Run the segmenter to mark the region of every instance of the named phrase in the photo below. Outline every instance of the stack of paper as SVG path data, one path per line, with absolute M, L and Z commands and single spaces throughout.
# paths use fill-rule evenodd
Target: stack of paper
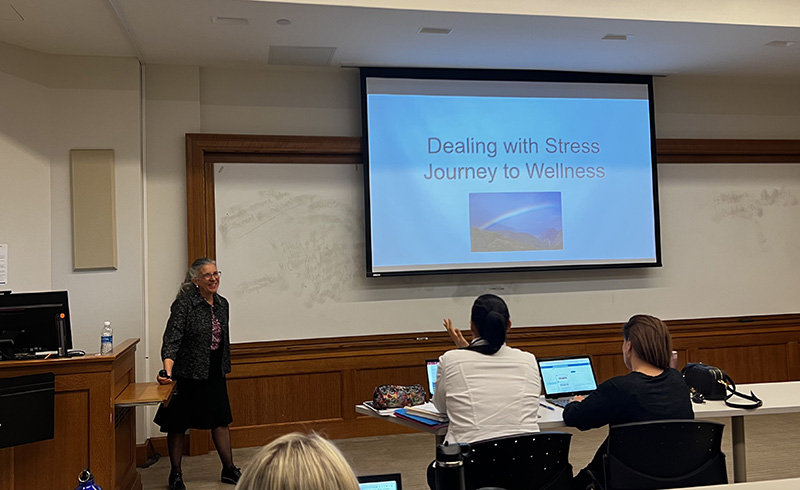
M 426 427 L 432 429 L 437 429 L 441 427 L 447 427 L 449 422 L 441 422 L 436 420 L 418 416 L 414 415 L 408 413 L 405 408 L 401 408 L 394 411 L 394 416 L 407 420 Z
M 418 416 L 442 422 L 447 422 L 448 418 L 447 415 L 438 411 L 431 401 L 423 404 L 419 405 L 405 407 L 405 411 L 409 414 Z

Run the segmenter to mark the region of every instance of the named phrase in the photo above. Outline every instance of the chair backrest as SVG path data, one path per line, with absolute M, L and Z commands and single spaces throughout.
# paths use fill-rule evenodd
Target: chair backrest
M 724 425 L 716 422 L 697 420 L 660 420 L 610 426 L 607 452 L 604 457 L 606 490 L 619 489 L 636 489 L 641 490 L 685 487 L 727 483 L 725 456 L 720 449 Z
M 470 451 L 464 458 L 464 466 L 466 489 L 471 490 L 486 487 L 496 487 L 508 490 L 553 490 L 568 489 L 572 478 L 572 467 L 569 462 L 569 448 L 572 435 L 564 432 L 538 432 L 497 438 L 470 444 Z

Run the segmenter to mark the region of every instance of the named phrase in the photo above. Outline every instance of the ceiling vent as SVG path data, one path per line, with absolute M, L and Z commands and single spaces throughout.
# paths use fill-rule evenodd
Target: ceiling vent
M 232 17 L 212 16 L 210 21 L 214 24 L 227 25 L 239 25 L 241 26 L 248 25 L 248 18 Z
M 270 46 L 268 64 L 274 65 L 313 66 L 328 66 L 333 58 L 336 48 L 334 47 L 316 47 L 294 46 Z
M 425 27 L 421 27 L 418 32 L 421 34 L 434 34 L 447 35 L 452 32 L 452 28 L 445 28 Z
M 632 35 L 618 34 L 607 34 L 600 39 L 605 40 L 626 41 L 633 37 Z
M 10 21 L 15 22 L 24 21 L 24 19 L 12 4 L 8 3 L 4 5 L 0 2 L 0 21 Z

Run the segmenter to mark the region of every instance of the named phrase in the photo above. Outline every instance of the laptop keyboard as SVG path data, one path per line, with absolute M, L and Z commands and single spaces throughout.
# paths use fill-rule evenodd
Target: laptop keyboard
M 563 408 L 568 404 L 570 403 L 570 398 L 563 398 L 559 399 L 548 399 L 547 402 L 560 407 Z

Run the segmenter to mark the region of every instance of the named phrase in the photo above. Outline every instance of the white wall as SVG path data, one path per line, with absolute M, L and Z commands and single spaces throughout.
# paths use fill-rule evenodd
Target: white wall
M 47 146 L 46 115 L 46 88 L 32 79 L 33 66 L 42 58 L 34 52 L 21 50 L 0 44 L 0 55 L 5 62 L 0 73 L 0 210 L 0 244 L 8 244 L 8 283 L 0 286 L 0 290 L 25 291 L 51 290 L 50 173 L 49 151 Z
M 755 77 L 749 78 L 671 76 L 654 79 L 657 136 L 661 138 L 773 139 L 800 139 L 800 82 L 796 80 L 772 80 Z
M 0 243 L 9 243 L 9 285 L 1 287 L 16 291 L 69 290 L 73 348 L 85 350 L 89 354 L 99 352 L 99 338 L 103 321 L 112 321 L 116 343 L 128 338 L 145 338 L 143 262 L 143 196 L 140 135 L 140 77 L 138 60 L 132 59 L 45 55 L 7 45 L 0 45 L 0 172 L 3 188 L 0 194 Z M 118 270 L 73 272 L 71 195 L 69 153 L 70 149 L 98 149 L 115 150 L 116 203 Z M 144 343 L 137 347 L 137 378 L 144 379 L 146 363 Z M 142 427 L 139 438 L 145 439 Z

